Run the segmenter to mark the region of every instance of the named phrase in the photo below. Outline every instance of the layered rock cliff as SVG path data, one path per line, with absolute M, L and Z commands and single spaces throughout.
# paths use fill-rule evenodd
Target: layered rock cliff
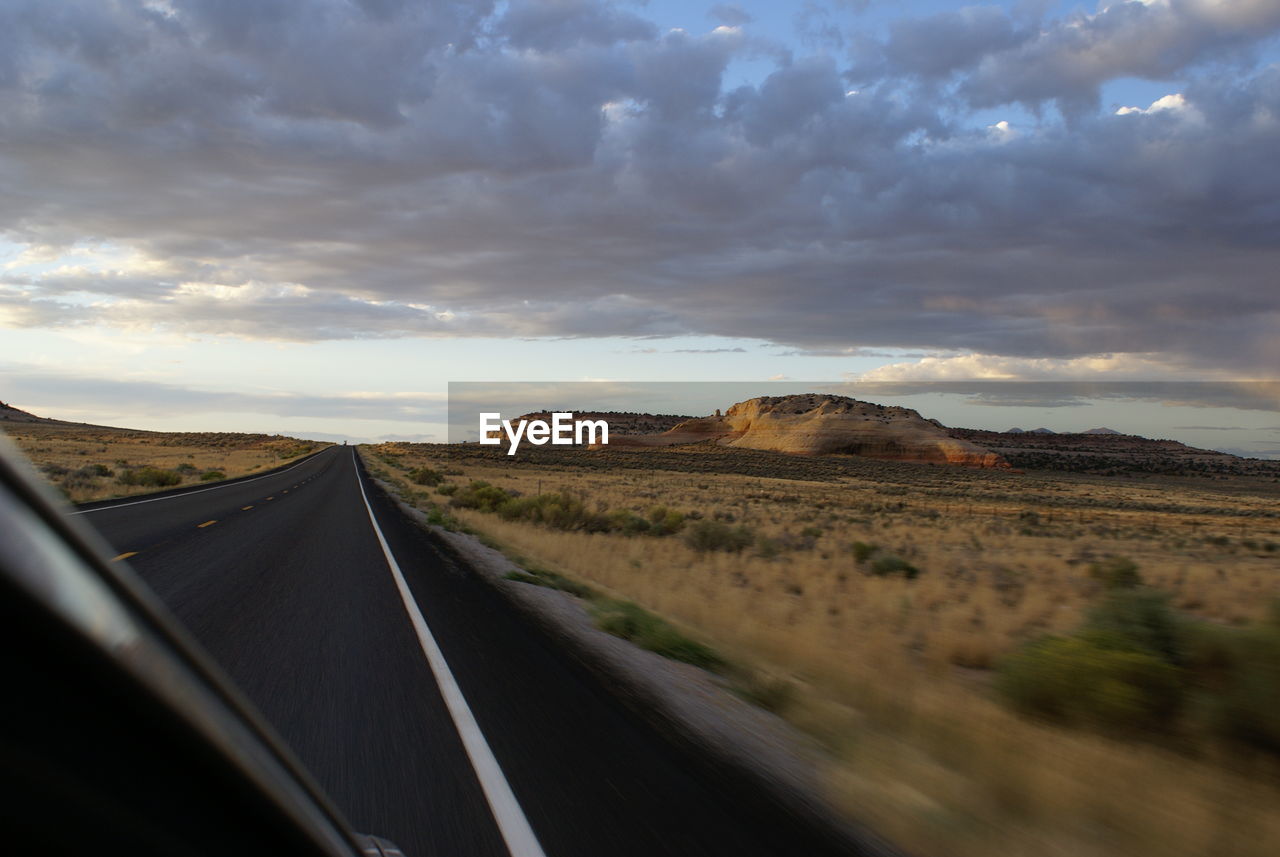
M 1005 468 L 1010 466 L 1001 456 L 970 442 L 950 436 L 944 428 L 911 409 L 869 403 L 842 396 L 819 394 L 805 394 L 777 397 L 759 397 L 733 405 L 722 415 L 685 420 L 662 434 L 646 437 L 612 436 L 610 446 L 664 446 L 709 440 L 728 446 L 811 455 L 850 454 L 879 459 L 944 463 L 969 466 Z

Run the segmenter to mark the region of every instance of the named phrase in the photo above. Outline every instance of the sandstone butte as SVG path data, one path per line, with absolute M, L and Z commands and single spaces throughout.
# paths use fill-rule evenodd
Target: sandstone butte
M 926 419 L 913 409 L 873 404 L 838 395 L 804 394 L 776 397 L 758 397 L 733 405 L 722 415 L 688 419 L 660 434 L 643 435 L 611 434 L 610 447 L 659 447 L 708 441 L 727 446 L 808 455 L 851 454 L 875 459 L 942 463 L 985 468 L 1010 468 L 1009 463 L 1000 455 L 968 441 L 951 437 L 941 424 Z

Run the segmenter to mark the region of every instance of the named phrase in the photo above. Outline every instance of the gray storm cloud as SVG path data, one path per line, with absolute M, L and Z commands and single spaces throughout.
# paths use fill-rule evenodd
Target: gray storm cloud
M 0 233 L 19 245 L 124 253 L 128 260 L 50 269 L 16 266 L 0 277 L 0 322 L 16 326 L 115 324 L 288 340 L 397 336 L 662 336 L 692 334 L 756 337 L 814 353 L 876 347 L 943 349 L 1040 358 L 1110 353 L 1164 353 L 1176 364 L 1229 371 L 1280 365 L 1276 279 L 1280 264 L 1280 70 L 1255 59 L 1280 28 L 1280 5 L 1252 0 L 1115 3 L 1094 14 L 1042 22 L 986 6 L 893 23 L 882 35 L 858 34 L 854 14 L 834 12 L 823 20 L 846 22 L 848 52 L 795 56 L 753 33 L 749 16 L 729 3 L 714 7 L 715 30 L 663 31 L 629 6 L 591 0 L 495 3 L 302 0 L 7 3 L 0 10 Z M 1125 76 L 1183 80 L 1181 100 L 1121 115 L 1098 109 L 1100 86 Z M 987 128 L 970 111 L 1004 105 L 1060 109 L 1066 120 Z M 777 64 L 756 86 L 726 87 L 730 62 L 764 57 Z

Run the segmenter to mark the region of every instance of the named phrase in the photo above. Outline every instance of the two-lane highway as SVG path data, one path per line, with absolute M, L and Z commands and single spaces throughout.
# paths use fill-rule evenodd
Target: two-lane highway
M 369 482 L 351 448 L 335 447 L 278 473 L 196 492 L 123 502 L 80 512 L 148 583 L 272 723 L 355 826 L 395 840 L 410 857 L 668 855 L 816 855 L 848 853 L 837 841 L 794 820 L 748 787 L 721 782 L 702 759 L 674 746 L 633 716 L 481 580 L 452 562 Z

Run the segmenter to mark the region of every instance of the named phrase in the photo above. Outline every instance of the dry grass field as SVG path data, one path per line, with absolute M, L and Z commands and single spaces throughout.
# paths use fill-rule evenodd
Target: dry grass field
M 4 422 L 0 428 L 22 450 L 51 484 L 75 503 L 162 490 L 168 487 L 234 477 L 274 466 L 328 444 L 270 435 L 227 433 L 166 433 L 50 422 Z
M 1280 488 L 1273 479 L 1113 478 L 1044 472 L 1010 473 L 839 458 L 809 459 L 701 446 L 657 451 L 534 450 L 514 460 L 487 448 L 386 443 L 361 449 L 371 466 L 441 522 L 481 533 L 522 562 L 644 606 L 711 647 L 750 678 L 744 692 L 820 740 L 837 762 L 828 783 L 833 800 L 888 838 L 917 853 L 973 855 L 1271 855 L 1280 852 L 1280 764 L 1261 738 L 1242 745 L 1207 727 L 1197 707 L 1219 689 L 1196 685 L 1186 711 L 1168 728 L 1102 728 L 1142 722 L 1140 702 L 1124 697 L 1136 662 L 1160 679 L 1173 668 L 1100 642 L 1085 652 L 1105 655 L 1102 702 L 1114 706 L 1098 728 L 1020 713 L 998 689 L 1004 660 L 1043 635 L 1071 635 L 1109 599 L 1131 593 L 1167 593 L 1172 614 L 1198 629 L 1269 641 L 1268 609 L 1280 593 Z M 1275 647 L 1263 648 L 1251 676 L 1280 679 Z

